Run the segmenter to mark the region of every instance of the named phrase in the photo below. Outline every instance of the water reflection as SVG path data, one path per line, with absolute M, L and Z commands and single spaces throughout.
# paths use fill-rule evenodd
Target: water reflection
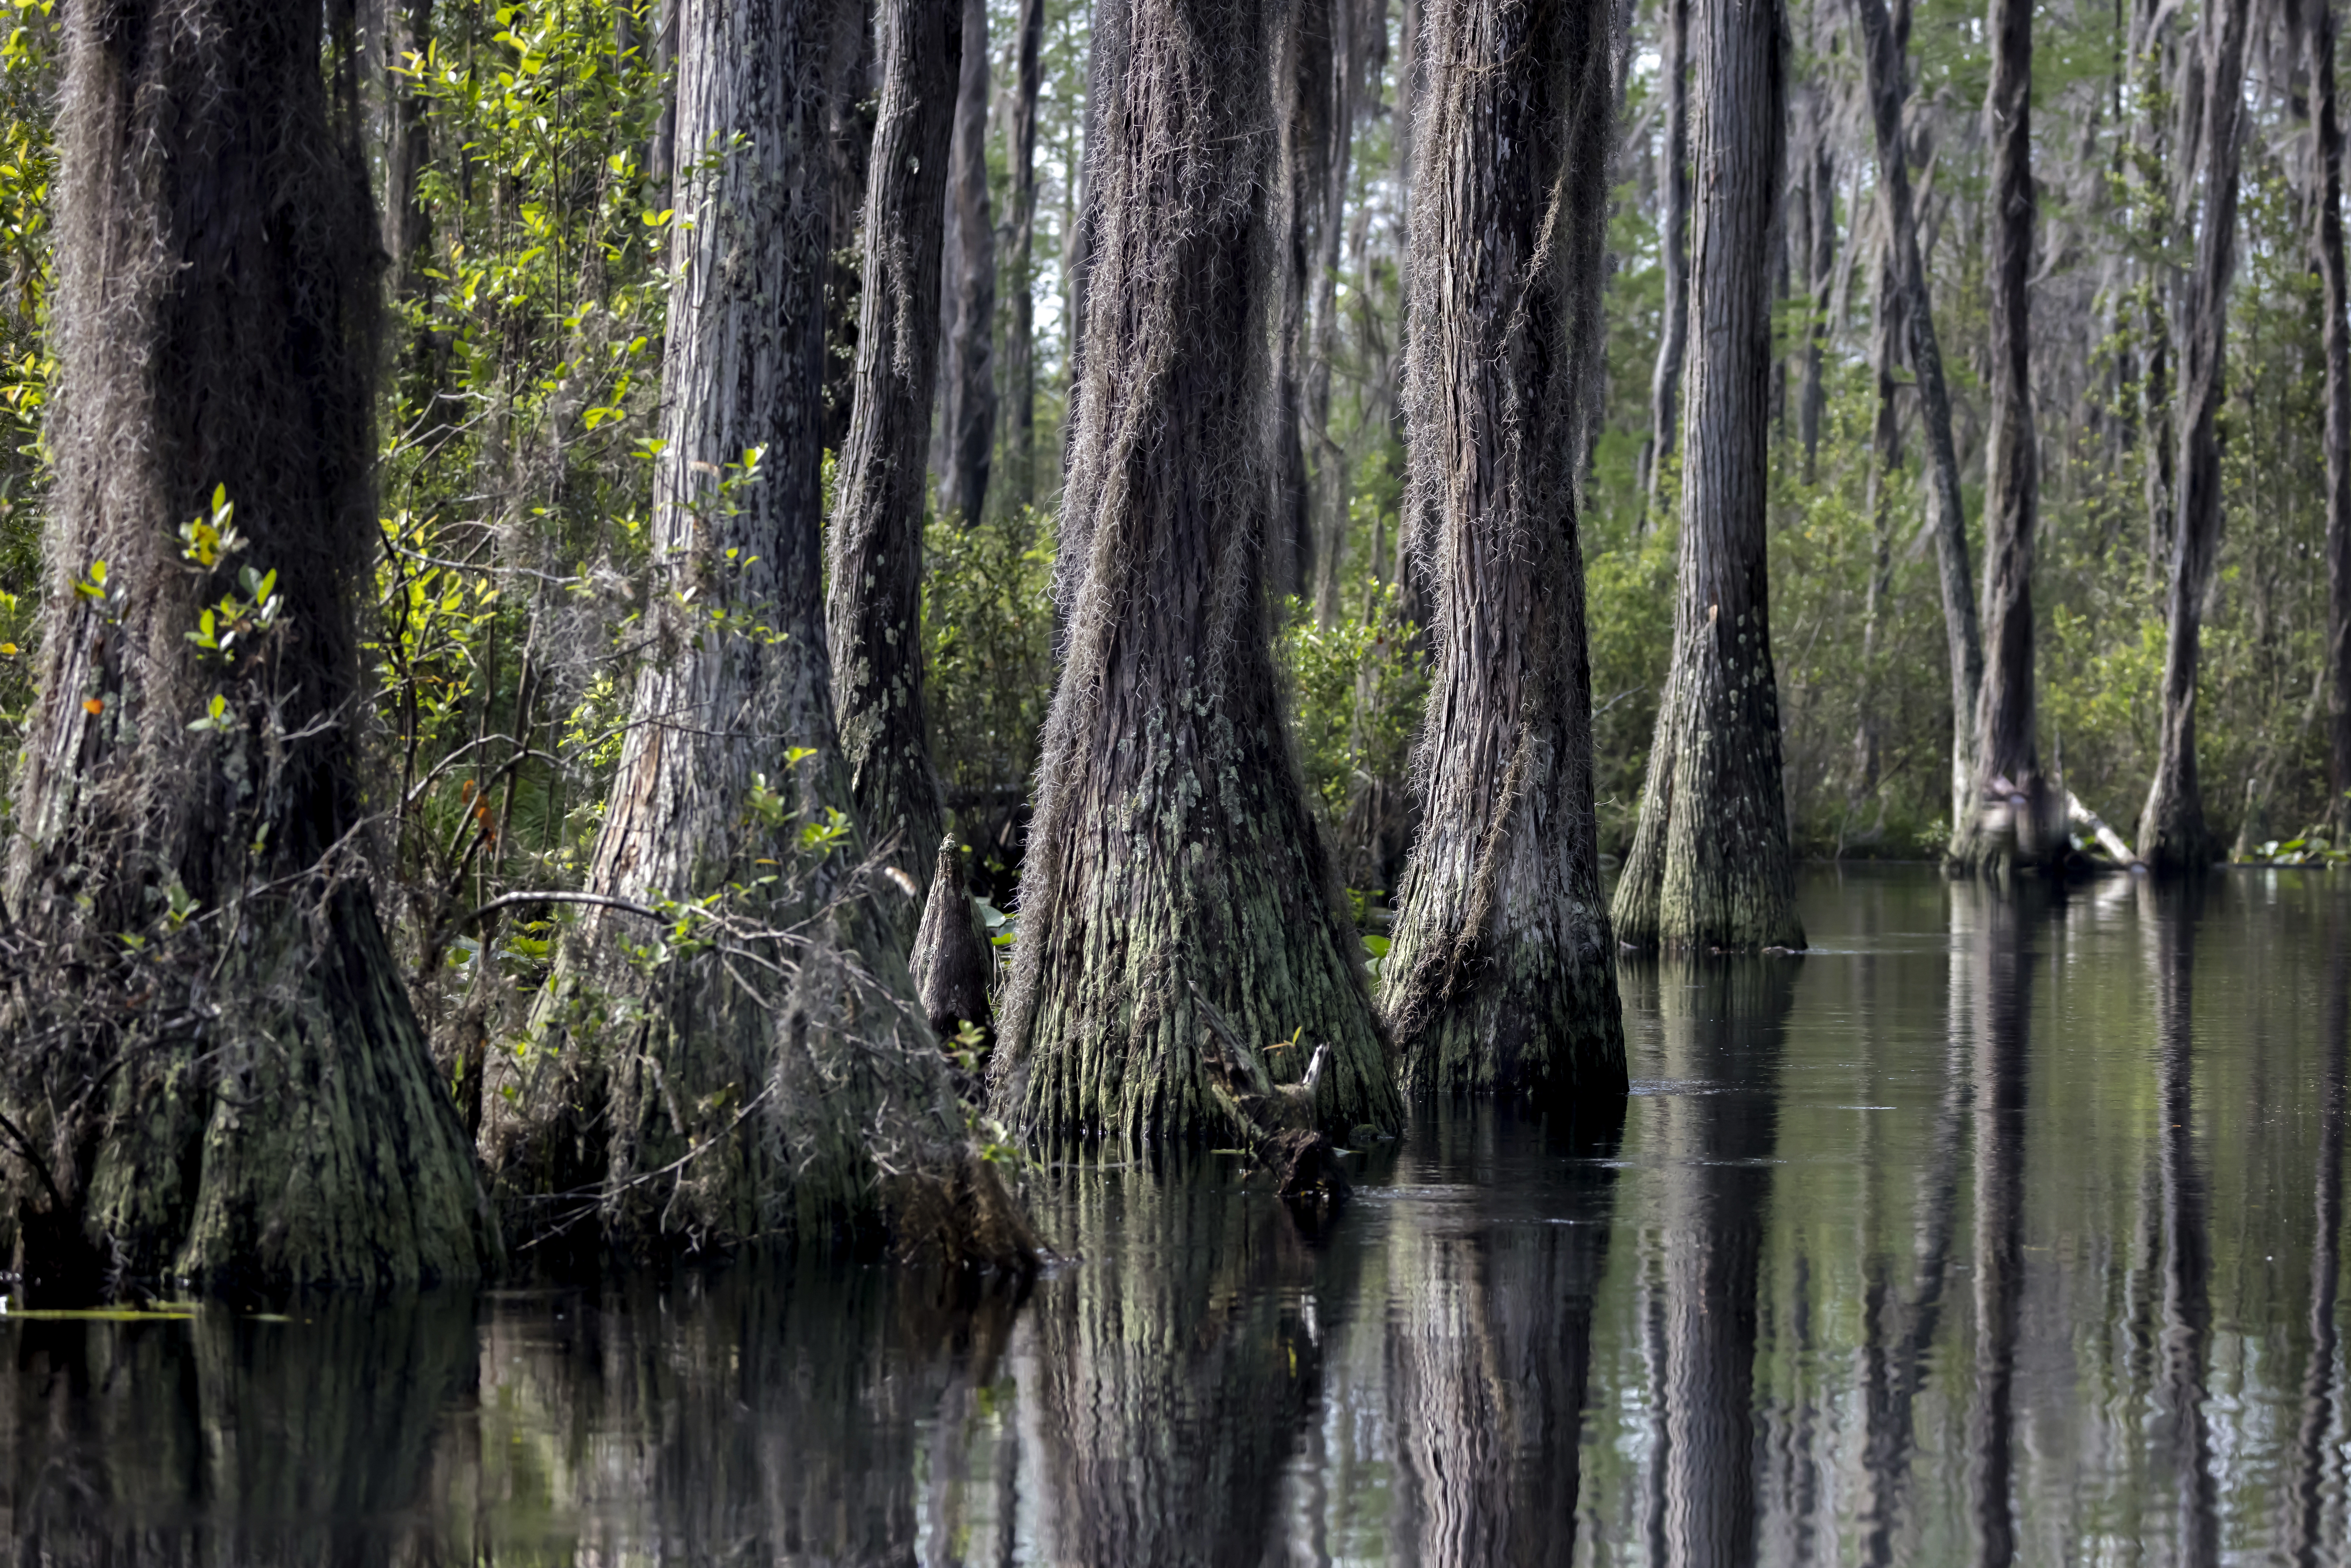
M 2351 1072 L 2351 894 L 2325 876 L 2228 877 L 2185 897 L 2120 883 L 2010 896 L 1896 872 L 1807 884 L 1808 957 L 1627 967 L 1623 977 L 1637 1090 L 1620 1122 L 1563 1130 L 1475 1104 L 1431 1109 L 1405 1143 L 1357 1162 L 1357 1201 L 1310 1231 L 1220 1155 L 1165 1165 L 1057 1164 L 1031 1178 L 1049 1230 L 1077 1256 L 1022 1300 L 969 1299 L 878 1271 L 747 1267 L 609 1290 L 319 1303 L 281 1323 L 205 1312 L 187 1322 L 0 1322 L 0 1558 L 78 1563 L 2338 1563 L 2346 1533 L 2342 1166 Z

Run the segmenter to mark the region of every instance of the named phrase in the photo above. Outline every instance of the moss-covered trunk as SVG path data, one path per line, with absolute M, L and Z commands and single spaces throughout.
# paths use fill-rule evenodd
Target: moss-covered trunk
M 859 821 L 917 888 L 927 884 L 945 817 L 927 746 L 920 605 L 927 445 L 940 342 L 928 306 L 937 298 L 957 68 L 968 30 L 959 16 L 912 0 L 889 0 L 880 7 L 877 30 L 883 73 L 863 226 L 863 282 L 851 426 L 836 471 L 834 511 L 828 535 L 827 632 L 832 659 L 834 711 Z M 893 901 L 895 927 L 911 941 L 922 905 L 912 898 Z
M 1768 267 L 1782 162 L 1784 88 L 1781 7 L 1750 0 L 1698 0 L 1695 14 L 1697 197 L 1693 218 L 1693 346 L 1687 367 L 1688 424 L 1674 643 L 1635 831 L 1612 911 L 1619 939 L 1639 948 L 1735 949 L 1802 946 L 1782 783 L 1779 707 L 1769 632 L 1765 518 L 1769 466 L 1767 396 L 1772 363 Z
M 1094 208 L 1089 307 L 1062 534 L 1067 654 L 1044 737 L 1039 799 L 1020 890 L 1021 933 L 998 1050 L 998 1104 L 1032 1131 L 1203 1138 L 1232 1135 L 1206 1076 L 1208 1033 L 1192 986 L 1228 1016 L 1280 1081 L 1296 1080 L 1317 1043 L 1333 1047 L 1313 1108 L 1326 1127 L 1399 1119 L 1385 1044 L 1371 1011 L 1359 939 L 1343 916 L 1330 865 L 1307 808 L 1275 696 L 1261 550 L 1269 504 L 1266 347 L 1274 293 L 1263 199 L 1273 149 L 1268 15 L 1242 0 L 1123 0 L 1096 24 L 1097 91 L 1088 174 Z
M 2032 421 L 2029 300 L 2035 209 L 2031 167 L 2032 7 L 2022 0 L 1991 0 L 1989 31 L 1993 52 L 1985 118 L 1992 140 L 1991 265 L 1991 392 L 1987 458 L 1982 608 L 1985 663 L 1975 714 L 1975 767 L 1966 806 L 1954 820 L 1949 860 L 1960 871 L 1997 874 L 2060 859 L 2066 850 L 2064 803 L 2041 772 L 2037 747 L 2037 697 L 2032 591 L 2040 463 Z
M 636 677 L 632 722 L 606 803 L 589 878 L 591 894 L 634 907 L 594 910 L 568 940 L 526 1041 L 492 1053 L 481 1146 L 502 1204 L 518 1225 L 540 1234 L 569 1225 L 637 1255 L 723 1248 L 773 1235 L 934 1240 L 980 1263 L 1021 1260 L 1026 1228 L 975 1155 L 880 900 L 904 895 L 863 875 L 848 777 L 832 719 L 819 586 L 819 478 L 824 317 L 820 291 L 831 227 L 826 152 L 826 17 L 786 0 L 687 0 L 681 16 L 678 130 L 681 145 L 711 150 L 684 174 L 676 205 L 693 219 L 674 255 L 655 506 L 649 654 Z
M 1424 790 L 1424 825 L 1405 876 L 1382 998 L 1409 1084 L 1447 1091 L 1495 1090 L 1559 1105 L 1625 1092 L 1626 1075 L 1614 944 L 1601 890 L 1593 793 L 1590 682 L 1575 459 L 1592 368 L 1579 354 L 1579 313 L 1593 308 L 1583 237 L 1604 220 L 1604 205 L 1561 201 L 1560 192 L 1601 198 L 1570 176 L 1606 162 L 1611 114 L 1611 11 L 1469 0 L 1433 0 L 1426 12 L 1428 89 L 1420 126 L 1409 374 L 1414 504 L 1437 522 L 1424 567 L 1437 596 L 1437 671 L 1415 770 Z
M 152 0 L 77 7 L 68 30 L 55 338 L 63 384 L 47 538 L 41 703 L 27 740 L 0 921 L 0 1239 L 37 1294 L 87 1295 L 106 1285 L 266 1290 L 312 1282 L 382 1285 L 478 1273 L 499 1250 L 455 1108 L 434 1075 L 365 884 L 365 810 L 355 758 L 362 689 L 356 606 L 374 538 L 371 403 L 379 316 L 376 241 L 348 54 L 321 74 L 321 12 L 252 0 Z
M 2174 502 L 2167 605 L 2168 632 L 2157 766 L 2138 826 L 2137 847 L 2150 872 L 2160 874 L 2200 872 L 2220 852 L 2206 822 L 2198 776 L 2196 727 L 2201 618 L 2217 559 L 2222 520 L 2219 413 L 2225 393 L 2227 298 L 2235 267 L 2242 97 L 2249 0 L 2213 0 L 2200 20 L 2197 49 L 2206 72 L 2199 146 L 2204 215 L 2196 234 L 2195 265 L 2186 281 L 2181 314 L 2178 491 Z

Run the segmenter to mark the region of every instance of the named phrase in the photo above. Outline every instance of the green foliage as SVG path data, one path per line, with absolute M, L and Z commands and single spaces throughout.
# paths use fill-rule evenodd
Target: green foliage
M 999 828 L 1025 800 L 1034 776 L 1053 675 L 1053 519 L 1044 510 L 1024 507 L 994 508 L 968 528 L 933 514 L 926 528 L 922 621 L 926 665 L 925 691 L 932 754 L 958 834 L 982 850 L 984 860 L 974 868 L 991 885 L 1008 885 L 1011 864 Z
M 1403 618 L 1397 591 L 1385 586 L 1374 590 L 1362 613 L 1343 612 L 1328 628 L 1317 624 L 1303 601 L 1293 599 L 1275 652 L 1289 698 L 1290 713 L 1306 786 L 1334 830 L 1361 785 L 1374 778 L 1401 778 L 1406 770 L 1426 697 L 1428 673 L 1416 650 L 1420 628 Z

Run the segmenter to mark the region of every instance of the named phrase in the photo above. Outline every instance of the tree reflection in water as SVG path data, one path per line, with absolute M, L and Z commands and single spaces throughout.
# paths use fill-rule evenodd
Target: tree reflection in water
M 471 1564 L 1530 1563 L 1609 1564 L 2277 1562 L 2306 1568 L 2340 1562 L 2346 1532 L 2342 1168 L 2351 1073 L 2351 884 L 2320 874 L 2226 875 L 2185 896 L 2111 882 L 2056 895 L 1871 872 L 1811 889 L 1807 957 L 1627 965 L 1622 973 L 1637 1091 L 1620 1121 L 1555 1130 L 1481 1102 L 1426 1105 L 1403 1144 L 1350 1158 L 1358 1193 L 1332 1219 L 1303 1226 L 1225 1154 L 1134 1161 L 1101 1150 L 1030 1170 L 1035 1212 L 1070 1257 L 1019 1301 L 870 1266 L 748 1263 L 613 1287 L 307 1302 L 277 1322 L 209 1306 L 186 1322 L 0 1321 L 0 1561 L 64 1564 Z

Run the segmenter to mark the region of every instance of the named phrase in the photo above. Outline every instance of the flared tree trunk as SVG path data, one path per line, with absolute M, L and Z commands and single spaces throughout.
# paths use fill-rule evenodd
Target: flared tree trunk
M 940 509 L 967 528 L 981 519 L 989 478 L 995 434 L 996 401 L 992 351 L 996 281 L 995 236 L 987 182 L 987 137 L 989 78 L 986 0 L 963 0 L 961 67 L 954 99 L 953 138 L 948 158 L 945 250 L 939 319 L 939 422 L 933 466 L 938 476 Z
M 1333 18 L 1346 0 L 1294 0 L 1283 8 L 1274 71 L 1280 144 L 1277 231 L 1280 301 L 1275 328 L 1273 378 L 1276 401 L 1272 517 L 1266 548 L 1266 571 L 1276 596 L 1309 595 L 1316 576 L 1313 489 L 1308 454 L 1319 433 L 1310 408 L 1312 310 L 1325 231 L 1334 230 L 1339 214 L 1329 207 L 1333 127 L 1339 109 L 1333 89 Z
M 1006 444 L 1011 486 L 1008 501 L 1017 506 L 1033 504 L 1038 497 L 1035 464 L 1034 242 L 1037 188 L 1036 165 L 1038 109 L 1042 83 L 1041 54 L 1045 17 L 1044 0 L 1022 0 L 1011 134 L 1011 256 L 1008 277 L 1011 296 L 1006 339 L 1003 380 L 1008 419 Z
M 475 1274 L 498 1260 L 499 1245 L 451 1098 L 434 1073 L 368 889 L 358 748 L 363 692 L 355 604 L 375 542 L 371 413 L 380 305 L 377 246 L 350 56 L 321 71 L 321 9 L 253 0 L 120 0 L 76 6 L 67 26 L 55 335 L 62 386 L 47 530 L 40 705 L 27 734 L 0 925 L 0 1239 L 36 1299 L 193 1280 L 200 1288 L 273 1291 L 310 1282 L 381 1286 Z
M 1424 791 L 1424 824 L 1405 875 L 1382 998 L 1408 1085 L 1447 1091 L 1497 1091 L 1562 1107 L 1625 1092 L 1627 1080 L 1614 952 L 1597 861 L 1589 663 L 1575 454 L 1592 380 L 1578 330 L 1591 280 L 1580 275 L 1591 230 L 1605 223 L 1604 189 L 1588 181 L 1573 190 L 1589 206 L 1558 200 L 1578 170 L 1606 164 L 1612 119 L 1612 9 L 1548 6 L 1514 0 L 1427 0 L 1428 93 L 1420 127 L 1409 367 L 1411 483 L 1437 527 L 1425 569 L 1435 591 L 1437 668 L 1414 772 Z
M 1362 945 L 1348 922 L 1289 750 L 1274 688 L 1262 548 L 1270 499 L 1267 350 L 1277 292 L 1264 198 L 1275 150 L 1267 11 L 1247 0 L 1113 0 L 1098 14 L 1096 87 L 1110 86 L 1089 154 L 1094 211 L 1092 291 L 1062 529 L 1063 577 L 1071 586 L 1065 659 L 1044 737 L 1039 795 L 1020 892 L 1021 930 L 997 1051 L 998 1111 L 1035 1132 L 1228 1139 L 1236 1129 L 1211 1096 L 1204 997 L 1230 1019 L 1249 1050 L 1301 1042 L 1263 1057 L 1276 1081 L 1296 1081 L 1315 1045 L 1332 1048 L 1312 1099 L 1311 1117 L 1326 1127 L 1395 1124 L 1401 1110 L 1366 987 Z
M 2221 526 L 2221 476 L 2218 416 L 2224 395 L 2227 298 L 2235 263 L 2242 94 L 2249 0 L 2213 0 L 2201 19 L 2198 51 L 2207 72 L 2199 146 L 2204 212 L 2196 238 L 2195 265 L 2183 294 L 2179 423 L 2179 476 L 2174 513 L 2167 610 L 2168 631 L 2157 767 L 2137 831 L 2137 846 L 2150 872 L 2160 874 L 2203 870 L 2218 852 L 2205 820 L 2197 770 L 2195 722 L 2202 613 L 2218 553 Z
M 1975 740 L 1983 668 L 1982 644 L 1966 538 L 1964 504 L 1950 408 L 1910 191 L 1901 116 L 1907 89 L 1904 59 L 1908 28 L 1907 1 L 1889 18 L 1886 0 L 1858 0 L 1872 123 L 1907 340 L 1931 466 L 1933 518 L 1939 586 L 1947 633 L 1953 731 L 1950 763 L 1950 821 L 1956 826 L 1967 812 L 1976 775 Z
M 1694 13 L 1696 199 L 1692 230 L 1693 348 L 1687 367 L 1690 439 L 1684 464 L 1675 643 L 1647 768 L 1638 824 L 1613 907 L 1618 938 L 1635 946 L 1702 950 L 1802 946 L 1784 800 L 1777 689 L 1769 637 L 1765 514 L 1768 485 L 1769 386 L 1773 361 L 1769 293 L 1773 209 L 1780 185 L 1785 99 L 1781 7 L 1771 0 L 1697 0 Z
M 1690 288 L 1687 236 L 1690 205 L 1690 0 L 1662 0 L 1664 36 L 1660 74 L 1665 98 L 1666 125 L 1660 236 L 1664 277 L 1663 319 L 1652 383 L 1650 432 L 1644 478 L 1646 511 L 1659 513 L 1661 479 L 1676 449 L 1681 429 L 1680 388 L 1687 346 Z
M 862 289 L 852 421 L 835 474 L 834 511 L 828 532 L 826 630 L 832 663 L 832 706 L 859 820 L 872 841 L 920 888 L 927 887 L 945 817 L 927 746 L 920 606 L 927 446 L 939 343 L 925 305 L 938 298 L 946 182 L 958 67 L 968 30 L 959 15 L 920 0 L 883 0 L 876 21 L 883 73 L 863 225 Z M 893 925 L 910 945 L 923 905 L 912 898 L 893 902 Z
M 1985 667 L 1975 716 L 1976 766 L 1969 806 L 1954 818 L 1951 861 L 1961 871 L 1981 873 L 2043 863 L 2065 852 L 2064 807 L 2041 775 L 2037 748 L 2037 696 L 2031 581 L 2035 550 L 2039 465 L 2032 408 L 2029 291 L 2036 204 L 2030 165 L 2031 10 L 2029 0 L 1991 0 L 1989 28 L 1992 62 L 1985 120 L 1992 153 L 1991 261 L 1991 392 L 1987 465 L 1983 598 Z
M 566 940 L 524 1049 L 493 1053 L 481 1146 L 503 1205 L 538 1232 L 569 1224 L 640 1256 L 721 1248 L 776 1234 L 810 1241 L 883 1234 L 982 1263 L 1021 1261 L 1026 1228 L 974 1155 L 898 946 L 864 883 L 847 768 L 833 728 L 819 582 L 819 463 L 825 319 L 819 293 L 831 224 L 826 150 L 827 18 L 786 0 L 685 0 L 680 20 L 679 143 L 729 150 L 690 166 L 677 204 L 692 219 L 673 259 L 647 632 L 654 645 L 637 675 L 632 718 L 588 875 L 590 894 L 632 907 L 593 907 Z
M 2328 656 L 2329 695 L 2330 829 L 2337 844 L 2351 837 L 2351 320 L 2347 312 L 2342 183 L 2343 138 L 2335 78 L 2336 20 L 2332 0 L 2305 0 L 2304 47 L 2306 72 L 2311 82 L 2317 156 L 2311 159 L 2314 259 L 2320 274 L 2325 371 L 2325 446 L 2326 497 L 2326 544 L 2329 586 Z

